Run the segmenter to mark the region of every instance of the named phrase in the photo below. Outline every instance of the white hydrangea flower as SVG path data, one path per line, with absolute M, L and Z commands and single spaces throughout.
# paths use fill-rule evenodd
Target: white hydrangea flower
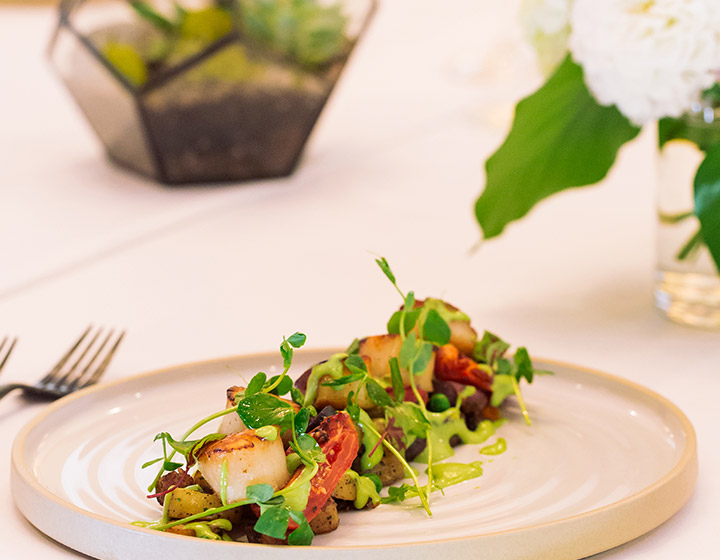
M 570 35 L 570 12 L 574 0 L 522 0 L 519 15 L 520 22 L 527 38 L 536 50 L 540 67 L 544 75 L 549 75 L 565 57 L 568 51 L 568 39 Z
M 586 83 L 598 102 L 604 105 L 616 105 L 621 112 L 637 125 L 666 116 L 680 116 L 698 98 L 701 91 L 709 87 L 718 79 L 717 72 L 720 67 L 720 0 L 576 0 L 571 16 L 572 30 L 569 43 L 573 57 L 584 69 Z

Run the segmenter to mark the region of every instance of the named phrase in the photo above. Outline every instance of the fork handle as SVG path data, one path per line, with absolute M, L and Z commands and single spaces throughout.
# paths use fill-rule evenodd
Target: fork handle
M 12 391 L 16 389 L 23 388 L 24 386 L 23 384 L 15 383 L 10 383 L 12 384 L 8 384 L 0 386 L 0 399 L 2 398 Z

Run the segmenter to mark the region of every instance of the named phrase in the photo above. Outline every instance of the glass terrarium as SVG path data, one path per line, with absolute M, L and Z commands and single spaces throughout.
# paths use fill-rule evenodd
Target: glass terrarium
M 167 184 L 246 180 L 288 175 L 295 169 L 313 127 L 352 50 L 374 11 L 374 0 L 142 0 L 62 0 L 59 7 L 59 23 L 50 48 L 50 59 L 105 147 L 110 158 L 118 164 Z

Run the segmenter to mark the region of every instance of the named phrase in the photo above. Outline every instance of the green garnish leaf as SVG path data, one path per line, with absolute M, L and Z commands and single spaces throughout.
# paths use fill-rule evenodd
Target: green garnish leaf
M 310 415 L 310 410 L 307 408 L 301 408 L 295 415 L 294 423 L 295 431 L 300 434 L 304 434 L 306 432 L 309 421 Z
M 443 319 L 438 311 L 432 308 L 428 311 L 422 326 L 421 335 L 423 339 L 439 346 L 442 346 L 450 342 L 451 331 L 447 322 Z
M 405 369 L 409 369 L 416 359 L 418 354 L 416 334 L 412 331 L 404 341 L 398 354 L 398 361 L 401 368 Z
M 344 361 L 345 366 L 351 373 L 364 376 L 367 372 L 367 367 L 363 359 L 357 354 L 353 354 L 346 357 Z
M 401 484 L 403 485 L 395 487 L 393 486 L 388 487 L 388 496 L 381 498 L 381 504 L 387 504 L 403 502 L 406 498 L 408 493 L 411 491 L 416 494 L 416 488 L 407 484 Z
M 274 376 L 267 381 L 264 386 L 266 388 L 270 387 L 280 380 L 276 387 L 268 392 L 279 396 L 284 395 L 291 391 L 293 384 L 292 379 L 286 375 L 281 375 L 279 376 Z
M 353 374 L 340 377 L 340 378 L 327 381 L 322 383 L 323 386 L 325 386 L 337 389 L 351 383 L 355 382 L 364 378 L 366 374 L 360 373 L 353 373 Z
M 396 285 L 396 279 L 385 257 L 380 257 L 382 258 L 376 259 L 376 262 L 383 272 L 391 282 L 394 285 Z
M 484 363 L 494 367 L 497 360 L 503 357 L 506 351 L 509 349 L 510 345 L 494 334 L 486 330 L 480 340 L 476 342 L 473 354 L 473 360 Z
M 181 463 L 169 461 L 168 462 L 167 460 L 163 462 L 163 469 L 168 472 L 173 471 L 183 466 L 183 464 Z
M 391 372 L 391 379 L 394 399 L 398 403 L 404 402 L 405 392 L 404 382 L 400 370 L 397 357 L 393 357 L 389 360 L 389 364 Z
M 306 546 L 311 544 L 314 536 L 314 534 L 303 512 L 293 511 L 288 512 L 290 516 L 299 526 L 288 535 L 288 544 L 294 546 Z
M 359 421 L 360 411 L 360 407 L 355 403 L 353 399 L 354 395 L 354 391 L 350 391 L 347 398 L 346 408 L 346 412 L 350 415 L 351 419 L 356 423 Z
M 497 374 L 493 377 L 491 401 L 491 405 L 496 407 L 500 406 L 507 397 L 515 393 L 515 385 L 512 374 Z
M 247 387 L 245 391 L 245 396 L 248 397 L 260 392 L 263 388 L 266 382 L 267 378 L 265 373 L 259 372 L 252 378 Z
M 278 539 L 284 539 L 289 523 L 289 513 L 287 509 L 283 507 L 274 506 L 264 509 L 254 527 L 257 532 Z
M 396 426 L 400 427 L 405 435 L 425 438 L 430 425 L 428 421 L 425 417 L 421 408 L 415 403 L 407 401 L 386 410 L 386 416 L 389 422 L 394 418 Z
M 297 349 L 303 346 L 306 342 L 307 338 L 305 334 L 298 332 L 293 333 L 287 340 L 287 341 L 291 346 Z
M 269 484 L 261 483 L 248 486 L 246 489 L 246 498 L 253 501 L 253 502 L 258 504 L 265 503 L 273 497 L 274 491 L 272 487 Z
M 409 291 L 405 298 L 404 304 L 403 308 L 405 312 L 409 312 L 413 310 L 415 306 L 415 296 L 413 291 Z
M 349 355 L 351 355 L 358 354 L 359 350 L 360 340 L 356 337 L 347 349 L 346 349 L 345 353 Z
M 428 366 L 433 356 L 433 345 L 427 342 L 420 343 L 420 345 L 417 356 L 413 365 L 413 369 L 414 375 L 418 375 L 424 372 Z
M 404 328 L 406 333 L 413 329 L 421 313 L 421 308 L 417 308 L 407 312 L 402 310 L 394 312 L 387 324 L 387 329 L 389 334 L 400 334 L 401 315 L 405 314 Z
M 301 390 L 296 387 L 293 386 L 290 390 L 291 397 L 294 403 L 299 405 L 302 406 L 304 402 L 304 395 Z
M 161 457 L 148 461 L 141 465 L 141 469 L 144 469 L 157 463 L 164 460 L 164 459 L 165 458 Z M 170 469 L 173 470 L 175 469 Z
M 292 405 L 272 395 L 265 393 L 258 393 L 239 401 L 237 408 L 238 413 L 245 424 L 250 428 L 258 428 L 268 425 L 277 425 L 284 431 L 292 426 L 293 419 L 295 414 Z
M 384 407 L 382 408 L 393 406 L 395 403 L 384 388 L 382 388 L 378 382 L 371 378 L 367 380 L 366 386 L 368 395 L 373 402 L 379 406 Z
M 225 434 L 214 433 L 197 440 L 175 441 L 169 433 L 164 432 L 157 435 L 155 439 L 164 439 L 170 447 L 180 454 L 185 458 L 187 466 L 191 466 L 195 463 L 199 450 L 206 444 L 213 441 L 217 441 L 224 438 Z M 175 468 L 166 470 L 175 470 Z
M 525 347 L 519 347 L 516 351 L 514 357 L 516 379 L 519 381 L 524 377 L 528 383 L 532 383 L 534 371 L 533 365 L 527 350 Z

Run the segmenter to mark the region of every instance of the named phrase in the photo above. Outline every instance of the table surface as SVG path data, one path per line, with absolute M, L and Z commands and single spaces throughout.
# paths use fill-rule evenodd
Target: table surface
M 703 557 L 720 548 L 720 453 L 716 432 L 720 333 L 683 327 L 667 321 L 651 306 L 654 259 L 654 130 L 648 130 L 622 150 L 616 166 L 600 186 L 569 191 L 543 203 L 499 239 L 481 245 L 471 209 L 483 185 L 483 161 L 504 137 L 514 102 L 540 82 L 516 21 L 517 2 L 454 0 L 440 4 L 414 0 L 385 0 L 315 129 L 298 171 L 290 178 L 241 184 L 165 188 L 113 167 L 44 56 L 55 15 L 49 7 L 0 7 L 0 286 L 0 334 L 16 334 L 21 340 L 2 374 L 3 380 L 36 380 L 78 333 L 89 323 L 124 327 L 128 334 L 105 377 L 116 379 L 175 364 L 276 349 L 281 337 L 298 329 L 308 334 L 308 347 L 342 346 L 359 335 L 382 331 L 388 312 L 398 306 L 397 295 L 372 262 L 378 254 L 387 257 L 404 289 L 444 298 L 467 311 L 478 328 L 491 330 L 541 356 L 599 369 L 636 381 L 669 398 L 686 413 L 698 433 L 700 470 L 695 494 L 676 516 L 651 533 L 595 558 L 668 560 L 680 557 Z M 0 557 L 9 560 L 30 556 L 50 560 L 81 557 L 38 533 L 14 507 L 8 487 L 0 500 Z M 0 483 L 8 486 L 10 446 L 17 431 L 44 407 L 12 394 L 0 402 Z

